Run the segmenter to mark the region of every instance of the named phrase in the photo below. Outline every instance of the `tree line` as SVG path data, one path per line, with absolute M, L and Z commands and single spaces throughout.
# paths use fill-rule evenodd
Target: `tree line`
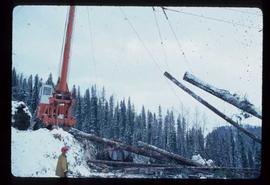
M 80 87 L 74 85 L 71 89 L 72 95 L 76 102 L 73 108 L 73 114 L 77 121 L 76 128 L 87 133 L 93 133 L 101 137 L 118 140 L 131 145 L 137 145 L 137 141 L 142 141 L 181 155 L 189 159 L 195 154 L 199 154 L 206 159 L 211 159 L 219 166 L 242 167 L 259 168 L 261 159 L 261 149 L 260 145 L 241 133 L 231 126 L 218 127 L 204 137 L 203 118 L 200 119 L 197 110 L 194 116 L 194 119 L 190 119 L 186 112 L 182 110 L 178 115 L 171 109 L 163 110 L 159 104 L 157 113 L 149 110 L 143 105 L 140 110 L 136 110 L 134 104 L 130 98 L 118 100 L 112 95 L 107 98 L 105 88 L 99 89 L 94 85 L 81 92 Z M 12 70 L 12 100 L 23 101 L 28 107 L 33 115 L 39 103 L 39 89 L 43 83 L 49 84 L 55 86 L 51 73 L 45 81 L 37 75 L 26 77 L 21 73 L 18 73 L 14 67 Z M 261 127 L 247 126 L 245 127 L 259 137 L 261 134 Z

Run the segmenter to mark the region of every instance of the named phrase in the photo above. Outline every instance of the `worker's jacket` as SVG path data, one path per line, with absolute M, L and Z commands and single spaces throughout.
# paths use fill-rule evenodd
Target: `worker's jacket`
M 57 167 L 56 166 L 56 171 L 55 175 L 61 177 L 65 177 L 65 172 L 67 172 L 68 168 L 66 155 L 62 153 L 58 158 Z

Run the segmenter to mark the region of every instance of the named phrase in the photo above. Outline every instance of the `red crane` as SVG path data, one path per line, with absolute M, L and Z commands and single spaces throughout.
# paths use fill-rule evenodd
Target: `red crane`
M 68 21 L 66 32 L 65 44 L 64 48 L 63 59 L 61 69 L 61 74 L 54 90 L 51 85 L 44 84 L 40 90 L 40 101 L 37 112 L 37 117 L 47 126 L 52 125 L 56 125 L 73 126 L 76 122 L 75 118 L 71 116 L 72 108 L 73 104 L 74 106 L 75 101 L 72 96 L 68 88 L 67 82 L 67 78 L 70 55 L 71 41 L 72 36 L 74 19 L 75 11 L 75 6 L 71 6 L 69 10 Z

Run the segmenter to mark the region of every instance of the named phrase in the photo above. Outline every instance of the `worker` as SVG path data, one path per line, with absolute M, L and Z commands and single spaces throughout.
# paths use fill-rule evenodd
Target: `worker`
M 56 168 L 56 176 L 63 177 L 67 177 L 68 167 L 66 154 L 69 149 L 69 148 L 65 146 L 61 148 L 61 152 L 62 152 L 60 156 L 59 155 L 58 160 Z

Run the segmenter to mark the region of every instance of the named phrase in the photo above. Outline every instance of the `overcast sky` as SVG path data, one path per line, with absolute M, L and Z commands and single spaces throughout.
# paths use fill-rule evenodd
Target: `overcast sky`
M 76 6 L 75 21 L 68 83 L 70 90 L 73 84 L 81 86 L 82 92 L 92 84 L 97 84 L 98 88 L 105 87 L 108 96 L 114 94 L 117 100 L 130 97 L 138 112 L 142 105 L 154 112 L 158 111 L 158 105 L 162 105 L 164 113 L 167 108 L 173 109 L 177 114 L 182 112 L 181 105 L 192 121 L 196 110 L 199 114 L 200 120 L 206 120 L 206 133 L 216 126 L 230 125 L 210 111 L 164 77 L 162 72 L 167 71 L 196 93 L 229 116 L 240 112 L 238 109 L 214 97 L 183 80 L 184 73 L 188 71 L 199 78 L 219 88 L 223 88 L 247 97 L 257 107 L 261 108 L 262 98 L 262 14 L 259 8 L 213 8 L 167 7 L 181 12 L 166 11 L 169 21 L 168 22 L 161 8 L 155 6 L 155 13 L 151 7 L 120 7 Z M 66 17 L 68 6 L 17 6 L 13 12 L 13 66 L 25 75 L 36 74 L 46 80 L 51 71 L 55 82 L 59 74 L 60 57 Z M 255 117 L 243 122 L 255 125 L 260 125 L 261 121 Z

